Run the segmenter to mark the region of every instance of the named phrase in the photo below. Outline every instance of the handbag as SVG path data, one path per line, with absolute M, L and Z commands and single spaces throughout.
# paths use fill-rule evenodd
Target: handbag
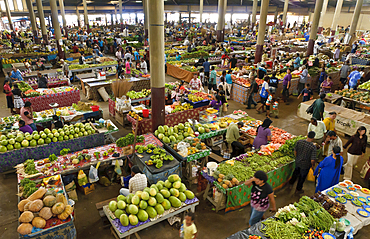
M 316 100 L 307 108 L 306 113 L 309 114 L 313 114 L 313 111 L 314 105 L 316 101 Z
M 260 97 L 263 98 L 267 98 L 268 94 L 268 93 L 265 88 L 265 86 L 263 86 L 261 90 Z
M 363 166 L 361 171 L 360 173 L 360 177 L 366 180 L 368 180 L 370 177 L 370 160 L 368 160 Z

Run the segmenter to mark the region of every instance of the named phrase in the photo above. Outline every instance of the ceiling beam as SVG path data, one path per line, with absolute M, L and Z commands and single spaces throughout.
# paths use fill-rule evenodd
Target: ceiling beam
M 178 4 L 175 0 L 172 0 L 177 6 Z

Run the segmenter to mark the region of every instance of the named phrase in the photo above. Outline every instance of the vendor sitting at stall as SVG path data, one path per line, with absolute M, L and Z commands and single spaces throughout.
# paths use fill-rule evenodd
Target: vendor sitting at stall
M 64 124 L 63 123 L 57 115 L 53 115 L 52 117 L 53 119 L 53 123 L 52 128 L 55 129 L 59 129 L 64 127 Z
M 23 78 L 21 72 L 14 67 L 13 66 L 13 70 L 11 76 L 11 77 L 14 82 L 23 81 L 25 80 Z
M 130 193 L 134 194 L 138 191 L 143 191 L 147 186 L 147 179 L 144 173 L 143 175 L 137 165 L 133 165 L 131 169 L 131 178 L 129 181 L 129 188 L 121 188 L 120 190 L 120 194 L 126 196 L 128 196 Z
M 20 120 L 19 123 L 19 130 L 24 133 L 28 133 L 27 132 L 31 134 L 33 133 L 33 129 L 28 125 L 26 125 L 24 120 Z
M 226 135 L 226 141 L 229 145 L 231 144 L 233 151 L 233 155 L 236 156 L 240 155 L 240 154 L 244 153 L 244 147 L 238 140 L 240 137 L 239 131 L 244 125 L 244 123 L 242 122 L 238 122 L 237 124 L 233 123 L 230 124 L 227 130 Z
M 47 87 L 48 82 L 45 76 L 42 75 L 41 72 L 38 72 L 37 75 L 38 88 L 48 88 L 48 85 Z

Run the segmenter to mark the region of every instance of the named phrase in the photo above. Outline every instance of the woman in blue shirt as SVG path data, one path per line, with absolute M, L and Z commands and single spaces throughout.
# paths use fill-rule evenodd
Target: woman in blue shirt
M 294 69 L 298 69 L 300 67 L 300 63 L 301 59 L 300 60 L 300 55 L 301 54 L 297 53 L 297 57 L 294 62 Z
M 176 60 L 179 61 L 181 60 L 181 56 L 177 51 L 176 56 Z
M 225 78 L 227 85 L 226 96 L 227 94 L 227 99 L 230 99 L 232 84 L 232 80 L 231 75 L 232 71 L 230 70 L 229 70 L 226 75 Z

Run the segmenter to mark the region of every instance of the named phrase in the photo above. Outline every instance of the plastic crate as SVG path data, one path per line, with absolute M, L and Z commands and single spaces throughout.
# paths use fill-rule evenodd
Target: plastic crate
M 12 64 L 3 64 L 3 67 L 4 69 L 8 68 L 12 68 Z
M 185 98 L 184 101 L 191 104 L 193 107 L 194 108 L 198 108 L 200 107 L 209 105 L 210 100 L 209 102 L 209 100 L 204 100 L 196 102 L 193 102 L 191 101 L 187 98 Z

